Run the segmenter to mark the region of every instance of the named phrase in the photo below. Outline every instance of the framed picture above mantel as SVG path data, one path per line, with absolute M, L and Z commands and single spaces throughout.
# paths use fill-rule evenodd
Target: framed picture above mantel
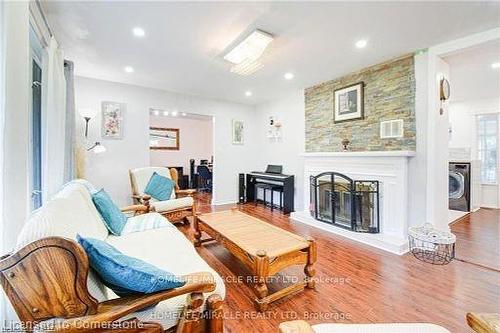
M 345 87 L 338 89 L 334 91 L 334 123 L 338 123 L 348 121 L 363 119 L 364 117 L 364 82 L 358 82 L 358 83 Z
M 150 127 L 149 137 L 150 143 L 150 150 L 180 150 L 180 130 L 175 128 Z

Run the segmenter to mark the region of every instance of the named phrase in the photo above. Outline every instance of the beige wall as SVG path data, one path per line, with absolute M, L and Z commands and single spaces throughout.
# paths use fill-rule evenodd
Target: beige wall
M 159 115 L 160 116 L 150 115 L 150 126 L 154 127 L 175 128 L 180 130 L 179 141 L 179 150 L 150 150 L 150 166 L 180 166 L 184 167 L 184 175 L 189 174 L 189 160 L 193 158 L 198 165 L 200 159 L 210 159 L 213 154 L 213 123 L 210 117 L 203 119 L 194 119 L 183 117 L 174 117 Z

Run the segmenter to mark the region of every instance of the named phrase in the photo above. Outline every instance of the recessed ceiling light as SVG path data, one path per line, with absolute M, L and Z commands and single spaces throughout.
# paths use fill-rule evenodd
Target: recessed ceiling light
M 359 48 L 363 48 L 367 46 L 367 40 L 363 39 L 359 40 L 355 43 L 355 45 L 358 49 Z
M 136 27 L 132 29 L 134 36 L 139 37 L 144 37 L 145 35 L 145 30 L 143 28 L 139 27 Z
M 163 111 L 163 115 L 166 116 L 170 115 L 169 114 L 169 112 L 167 111 Z
M 249 97 L 252 96 L 252 92 L 250 91 L 246 91 L 245 94 L 245 96 Z
M 496 63 L 492 63 L 491 66 L 493 69 L 497 69 L 500 68 L 500 62 L 494 62 Z
M 178 113 L 179 112 L 175 110 L 173 111 L 172 111 L 171 115 L 175 117 L 176 117 Z
M 124 71 L 128 73 L 132 73 L 134 72 L 134 68 L 130 66 L 126 66 L 125 68 L 124 66 Z
M 294 74 L 289 72 L 287 73 L 285 73 L 284 76 L 285 79 L 290 80 L 294 78 Z
M 182 116 L 186 116 L 187 115 L 184 111 L 182 114 Z
M 159 114 L 160 114 L 158 110 L 154 110 L 153 113 L 155 116 L 159 116 Z

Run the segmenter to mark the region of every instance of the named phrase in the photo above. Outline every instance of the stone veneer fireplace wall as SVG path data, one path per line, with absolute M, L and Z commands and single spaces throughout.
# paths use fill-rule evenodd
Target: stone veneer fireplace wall
M 308 182 L 311 177 L 326 172 L 335 172 L 343 174 L 354 180 L 373 180 L 379 183 L 379 233 L 361 233 L 341 228 L 332 224 L 321 222 L 311 216 L 309 209 L 292 213 L 291 220 L 303 223 L 400 255 L 408 250 L 409 200 L 410 191 L 408 175 L 409 159 L 416 154 L 416 128 L 415 107 L 416 85 L 414 55 L 407 55 L 316 85 L 305 90 L 305 152 L 302 157 L 304 161 L 304 181 Z M 364 81 L 364 119 L 343 122 L 335 124 L 333 120 L 334 108 L 334 90 Z M 403 138 L 380 138 L 380 121 L 403 119 Z M 310 186 L 306 183 L 304 189 L 304 207 L 310 207 Z M 349 139 L 349 151 L 343 151 L 342 139 Z
M 416 86 L 413 54 L 395 59 L 316 85 L 305 90 L 305 146 L 306 152 L 335 152 L 342 151 L 341 141 L 347 138 L 350 142 L 349 147 L 351 151 L 379 151 L 416 150 L 415 92 Z M 364 81 L 364 119 L 337 123 L 333 123 L 334 104 L 333 91 L 356 83 Z M 380 139 L 380 121 L 394 120 L 403 118 L 404 124 L 403 138 Z

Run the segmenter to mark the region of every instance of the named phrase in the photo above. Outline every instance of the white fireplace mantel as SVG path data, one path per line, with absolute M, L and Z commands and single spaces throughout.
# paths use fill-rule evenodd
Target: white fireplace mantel
M 402 254 L 408 251 L 408 243 L 407 239 L 408 233 L 408 160 L 415 155 L 414 151 L 372 151 L 370 152 L 318 152 L 301 154 L 304 160 L 304 179 L 308 182 L 310 176 L 315 176 L 323 172 L 339 172 L 355 180 L 377 180 L 380 184 L 380 233 L 376 234 L 359 233 L 342 229 L 333 225 L 318 221 L 311 217 L 308 210 L 291 213 L 291 217 L 293 221 L 304 223 L 324 230 L 345 237 L 394 253 Z M 304 207 L 309 207 L 309 193 L 310 187 L 307 182 L 304 187 Z
M 348 151 L 343 152 L 316 152 L 302 153 L 301 156 L 306 157 L 412 157 L 416 155 L 416 151 L 362 151 L 358 152 Z

